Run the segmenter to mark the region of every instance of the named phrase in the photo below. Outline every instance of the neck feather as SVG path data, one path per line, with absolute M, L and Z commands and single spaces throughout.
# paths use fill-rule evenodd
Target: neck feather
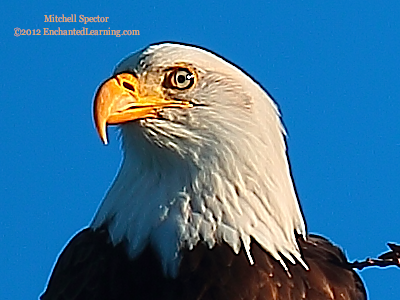
M 149 141 L 138 126 L 131 125 L 122 131 L 125 155 L 118 174 L 93 220 L 92 228 L 98 228 L 104 224 L 108 225 L 109 232 L 113 243 L 127 242 L 127 250 L 130 257 L 135 258 L 149 243 L 159 255 L 166 275 L 173 277 L 177 275 L 180 259 L 180 251 L 185 248 L 192 249 L 198 242 L 205 242 L 211 249 L 215 244 L 226 242 L 237 254 L 242 245 L 247 253 L 250 263 L 253 263 L 250 246 L 250 241 L 253 237 L 258 243 L 285 267 L 282 256 L 295 263 L 293 256 L 304 265 L 296 243 L 295 232 L 305 235 L 305 227 L 292 183 L 286 156 L 283 136 L 281 136 L 282 149 L 270 149 L 267 157 L 264 152 L 265 148 L 257 137 L 248 143 L 248 149 L 240 149 L 232 142 L 221 143 L 205 152 L 195 153 L 195 158 L 189 159 L 169 149 L 160 147 Z

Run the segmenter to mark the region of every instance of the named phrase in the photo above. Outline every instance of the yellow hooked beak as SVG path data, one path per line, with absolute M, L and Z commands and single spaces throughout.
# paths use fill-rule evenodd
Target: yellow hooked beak
M 193 106 L 189 101 L 168 100 L 164 97 L 152 95 L 140 95 L 139 82 L 137 78 L 133 75 L 128 73 L 122 73 L 109 79 L 100 86 L 96 94 L 93 105 L 95 126 L 100 137 L 104 144 L 108 144 L 107 137 L 107 133 L 106 129 L 108 124 L 119 124 L 139 119 L 150 118 L 158 118 L 158 112 L 164 108 L 169 107 L 188 108 Z

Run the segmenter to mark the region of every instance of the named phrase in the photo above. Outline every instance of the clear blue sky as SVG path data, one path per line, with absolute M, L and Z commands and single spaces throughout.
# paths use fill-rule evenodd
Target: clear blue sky
M 251 0 L 214 4 L 194 1 L 151 1 L 149 5 L 142 1 L 85 4 L 71 1 L 56 5 L 39 1 L 9 1 L 1 3 L 0 63 L 0 114 L 0 299 L 20 300 L 35 299 L 43 290 L 58 254 L 72 235 L 88 224 L 115 174 L 121 158 L 115 130 L 110 130 L 110 146 L 102 146 L 93 126 L 91 112 L 92 98 L 98 84 L 110 75 L 116 63 L 126 55 L 151 43 L 168 40 L 196 44 L 214 51 L 243 68 L 261 83 L 279 103 L 289 135 L 288 144 L 294 178 L 310 232 L 320 233 L 342 246 L 351 260 L 374 256 L 386 250 L 385 242 L 400 242 L 399 218 L 400 200 L 400 4 L 398 0 L 378 1 L 265 1 L 263 5 Z M 14 36 L 14 28 L 29 29 L 81 29 L 82 23 L 44 23 L 44 14 L 98 16 L 110 17 L 107 24 L 87 24 L 88 29 L 140 29 L 140 36 L 113 37 L 109 36 Z M 372 299 L 400 299 L 400 269 L 367 269 L 361 273 Z

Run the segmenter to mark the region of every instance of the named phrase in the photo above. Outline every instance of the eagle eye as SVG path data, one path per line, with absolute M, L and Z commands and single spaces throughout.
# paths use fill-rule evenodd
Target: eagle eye
M 195 81 L 195 75 L 189 69 L 185 68 L 176 68 L 167 73 L 167 75 L 165 78 L 164 83 L 164 87 L 169 88 L 175 89 L 182 90 L 188 89 L 194 85 Z

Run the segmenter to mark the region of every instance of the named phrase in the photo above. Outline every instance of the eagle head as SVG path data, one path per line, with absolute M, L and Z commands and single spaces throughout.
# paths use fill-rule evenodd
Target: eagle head
M 305 235 L 305 226 L 293 184 L 286 152 L 285 133 L 277 106 L 265 90 L 242 70 L 212 52 L 193 46 L 171 43 L 161 43 L 152 45 L 127 57 L 117 65 L 113 75 L 98 88 L 94 103 L 94 117 L 96 128 L 103 142 L 107 144 L 107 125 L 116 125 L 120 126 L 124 156 L 118 175 L 108 192 L 93 221 L 92 227 L 97 228 L 106 223 L 113 243 L 127 242 L 127 251 L 132 258 L 139 254 L 145 246 L 152 245 L 159 255 L 167 275 L 175 276 L 179 266 L 181 249 L 192 249 L 199 242 L 207 244 L 210 248 L 219 243 L 227 243 L 237 253 L 243 246 L 252 264 L 251 247 L 251 238 L 255 239 L 258 243 L 284 266 L 283 257 L 294 263 L 302 262 L 294 233 Z

